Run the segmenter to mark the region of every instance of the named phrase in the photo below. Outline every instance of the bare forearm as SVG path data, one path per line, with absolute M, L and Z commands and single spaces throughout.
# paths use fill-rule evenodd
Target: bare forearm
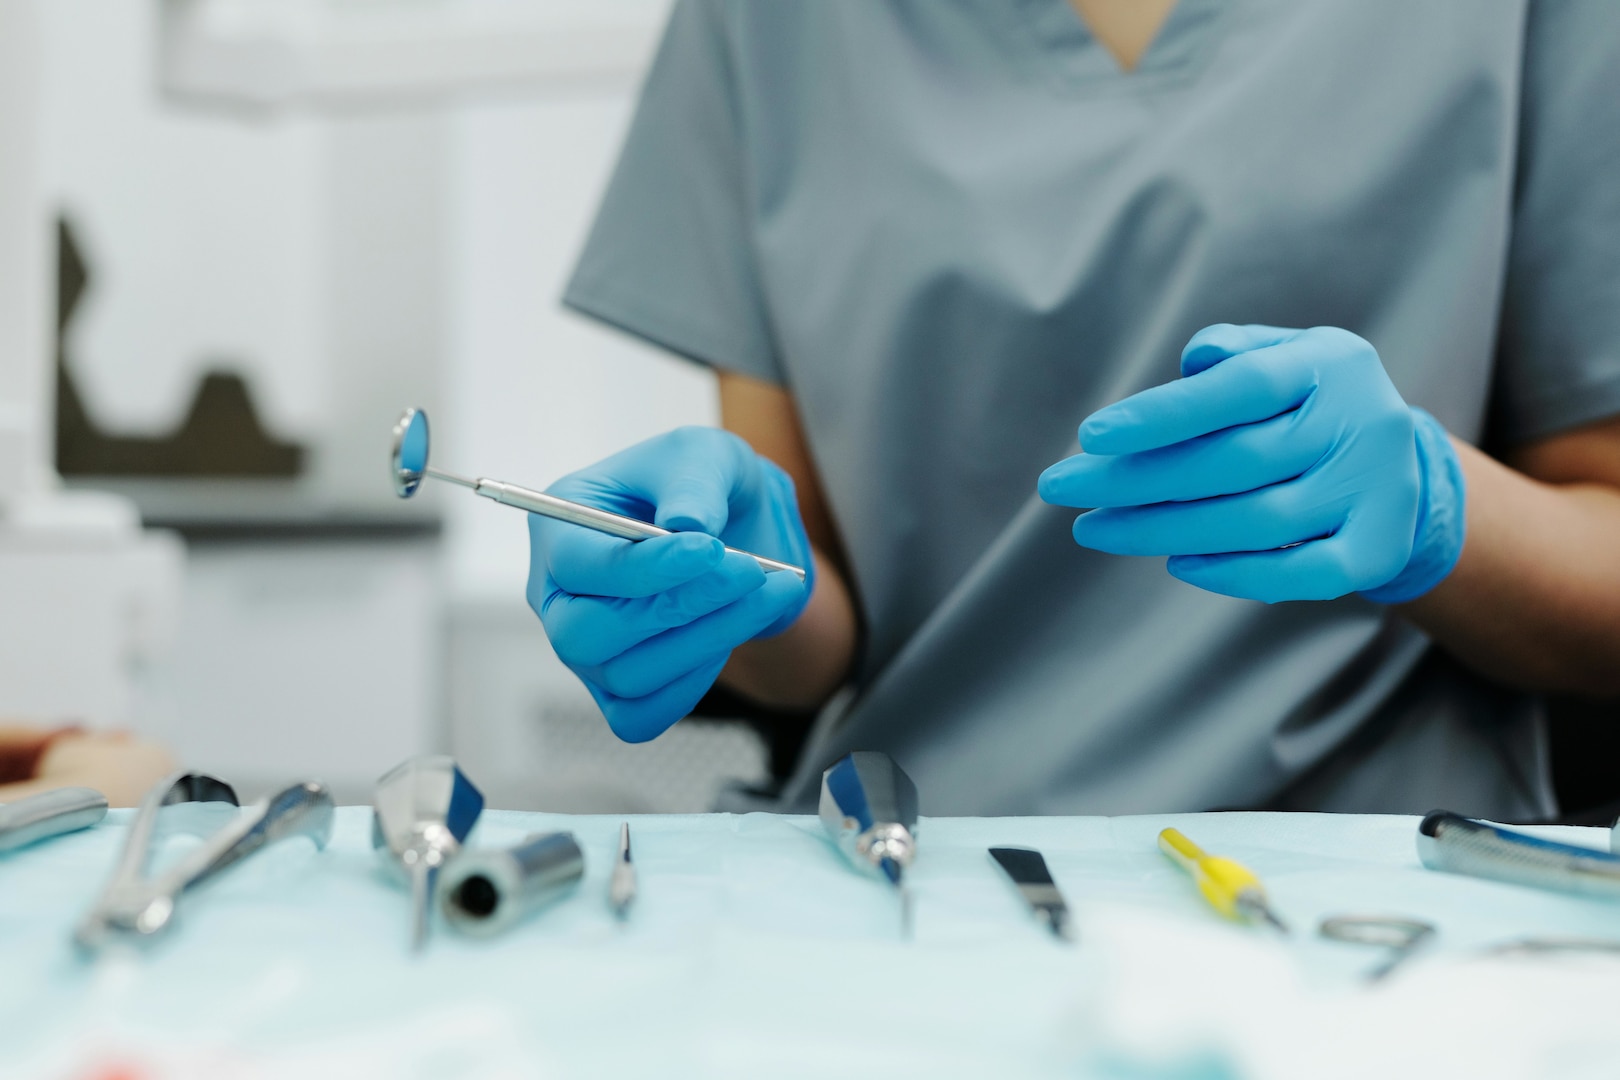
M 1467 540 L 1456 569 L 1433 591 L 1403 608 L 1404 613 L 1461 660 L 1495 680 L 1531 689 L 1607 696 L 1620 694 L 1620 489 L 1601 483 L 1543 483 L 1505 466 L 1470 446 L 1457 444 L 1467 483 Z
M 849 590 L 834 564 L 817 552 L 815 590 L 804 611 L 788 630 L 774 637 L 752 641 L 734 650 L 719 680 L 722 685 L 761 704 L 778 709 L 809 710 L 824 704 L 848 677 L 855 652 L 856 618 Z

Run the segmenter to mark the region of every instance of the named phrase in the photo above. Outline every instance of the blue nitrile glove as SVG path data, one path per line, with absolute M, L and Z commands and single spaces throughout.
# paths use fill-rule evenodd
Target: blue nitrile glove
M 530 514 L 531 566 L 527 595 L 559 657 L 583 680 L 618 737 L 632 743 L 652 739 L 689 712 L 714 682 L 733 648 L 751 639 L 782 632 L 800 615 L 813 587 L 813 565 L 791 478 L 733 434 L 713 428 L 686 427 L 648 440 L 563 479 L 549 489 L 551 494 L 654 523 L 676 534 L 633 542 Z M 726 545 L 805 567 L 806 582 L 787 572 L 764 573 L 751 557 L 723 552 Z
M 1344 330 L 1325 327 L 1303 330 L 1219 324 L 1196 333 L 1181 354 L 1182 379 L 1141 392 L 1091 414 L 1079 428 L 1082 453 L 1050 466 L 1039 479 L 1039 495 L 1049 503 L 1092 510 L 1076 519 L 1072 533 L 1080 545 L 1115 554 L 1169 556 L 1168 571 L 1183 580 L 1214 592 L 1269 602 L 1334 598 L 1356 591 L 1379 603 L 1400 603 L 1428 592 L 1455 567 L 1464 539 L 1464 482 L 1455 450 L 1437 420 L 1402 401 L 1370 343 Z

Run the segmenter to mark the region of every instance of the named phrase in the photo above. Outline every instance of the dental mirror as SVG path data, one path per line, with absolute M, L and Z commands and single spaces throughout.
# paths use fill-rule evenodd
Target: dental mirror
M 425 474 L 429 449 L 429 427 L 427 415 L 419 409 L 407 408 L 394 426 L 391 459 L 394 490 L 399 498 L 409 498 L 415 494 Z
M 391 472 L 395 494 L 402 499 L 413 497 L 426 476 L 471 489 L 477 494 L 506 505 L 631 541 L 637 541 L 670 534 L 668 530 L 646 522 L 515 485 L 484 478 L 467 478 L 429 466 L 429 425 L 426 413 L 421 408 L 406 408 L 394 425 L 391 446 Z M 801 582 L 806 578 L 802 568 L 749 552 L 737 552 L 753 559 L 765 572 L 784 571 L 793 573 Z

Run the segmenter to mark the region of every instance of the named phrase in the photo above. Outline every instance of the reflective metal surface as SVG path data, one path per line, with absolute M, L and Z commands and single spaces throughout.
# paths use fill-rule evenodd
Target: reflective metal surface
M 1483 950 L 1483 954 L 1489 956 L 1591 954 L 1620 958 L 1620 940 L 1596 938 L 1566 937 L 1533 937 L 1508 942 Z
M 890 757 L 878 751 L 858 751 L 848 754 L 823 773 L 818 815 L 836 844 L 857 868 L 881 876 L 900 891 L 902 934 L 909 936 L 911 928 L 911 896 L 904 886 L 903 873 L 915 858 L 918 799 L 914 782 Z
M 104 795 L 92 789 L 80 787 L 67 787 L 41 793 L 0 806 L 0 854 L 51 838 L 95 825 L 106 816 L 108 804 Z
M 1383 980 L 1421 948 L 1433 940 L 1437 932 L 1436 927 L 1424 921 L 1396 916 L 1370 915 L 1346 915 L 1324 919 L 1317 930 L 1322 937 L 1340 942 L 1384 948 L 1390 950 L 1388 957 L 1365 974 L 1368 982 Z
M 426 941 L 437 872 L 457 853 L 483 810 L 484 798 L 449 756 L 432 755 L 411 758 L 379 778 L 374 795 L 373 847 L 389 856 L 390 863 L 402 871 L 411 886 L 413 919 L 411 942 L 419 950 Z
M 417 408 L 406 408 L 396 423 L 392 434 L 390 464 L 394 490 L 400 498 L 414 496 L 425 476 L 467 488 L 484 497 L 502 504 L 632 541 L 667 535 L 669 531 L 648 522 L 585 505 L 513 484 L 482 478 L 470 478 L 429 467 L 429 428 L 426 413 Z M 726 548 L 732 552 L 752 558 L 766 572 L 780 571 L 793 573 L 802 581 L 806 576 L 803 568 L 753 553 Z
M 462 851 L 442 874 L 438 886 L 439 906 L 450 927 L 474 936 L 493 936 L 508 929 L 541 908 L 572 891 L 584 874 L 584 856 L 573 834 L 560 832 L 532 835 L 511 848 Z
M 637 877 L 632 855 L 629 822 L 623 822 L 621 826 L 618 848 L 609 883 L 609 902 L 616 916 L 622 920 L 626 919 L 637 892 Z
M 208 881 L 269 844 L 290 836 L 306 836 L 323 849 L 331 835 L 334 802 L 324 784 L 311 781 L 295 784 L 239 813 L 234 791 L 222 781 L 200 774 L 180 774 L 161 783 L 142 803 L 108 886 L 75 932 L 75 942 L 84 950 L 95 950 L 115 941 L 148 940 L 171 925 L 180 897 Z M 157 848 L 165 837 L 181 832 L 207 836 L 204 842 L 171 867 L 154 874 L 147 873 Z
M 1419 825 L 1416 842 L 1420 860 L 1428 868 L 1550 890 L 1620 900 L 1620 856 L 1605 851 L 1547 840 L 1438 810 L 1425 817 Z
M 988 849 L 991 856 L 1006 873 L 1039 920 L 1045 924 L 1057 938 L 1067 941 L 1074 941 L 1069 911 L 1065 899 L 1052 878 L 1042 854 L 1037 850 L 1022 848 L 997 847 Z
M 415 495 L 426 472 L 429 446 L 429 428 L 427 415 L 419 409 L 407 408 L 401 415 L 394 427 L 392 436 L 390 466 L 395 492 L 401 499 Z

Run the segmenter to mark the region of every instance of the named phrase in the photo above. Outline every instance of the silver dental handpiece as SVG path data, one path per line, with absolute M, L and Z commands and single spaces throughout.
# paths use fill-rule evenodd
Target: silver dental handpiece
M 1602 850 L 1547 840 L 1441 810 L 1428 814 L 1418 826 L 1417 847 L 1420 860 L 1427 868 L 1548 890 L 1620 901 L 1620 856 Z

